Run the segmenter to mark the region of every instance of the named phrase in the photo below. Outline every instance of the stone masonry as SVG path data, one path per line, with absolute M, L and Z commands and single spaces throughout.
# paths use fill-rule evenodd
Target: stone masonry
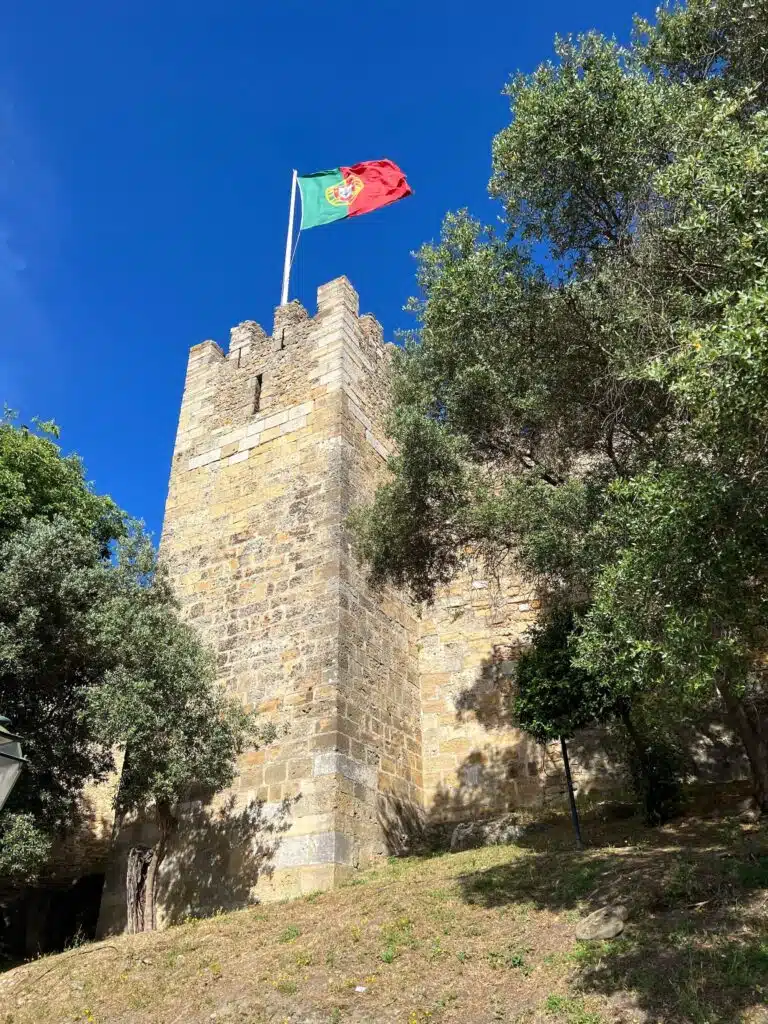
M 278 849 L 272 885 L 283 894 L 328 887 L 381 849 L 375 802 L 381 788 L 393 788 L 418 802 L 422 785 L 414 611 L 395 595 L 373 600 L 352 555 L 342 526 L 353 501 L 368 496 L 385 450 L 380 421 L 388 357 L 378 324 L 370 317 L 358 318 L 358 298 L 344 278 L 318 290 L 318 315 L 312 320 L 297 303 L 278 309 L 272 338 L 251 322 L 235 327 L 227 356 L 211 341 L 196 347 L 191 353 L 175 451 L 161 549 L 187 615 L 216 650 L 220 680 L 250 706 L 271 717 L 285 735 L 267 750 L 245 755 L 237 785 L 238 800 L 262 799 L 273 805 L 286 797 L 298 796 L 291 830 Z
M 209 340 L 191 349 L 174 453 L 161 547 L 185 615 L 215 651 L 220 683 L 278 726 L 278 740 L 264 749 L 244 754 L 228 805 L 233 812 L 261 800 L 267 813 L 287 798 L 293 800 L 290 824 L 256 890 L 261 899 L 290 896 L 336 885 L 359 866 L 395 848 L 413 822 L 488 814 L 542 801 L 546 792 L 546 752 L 503 725 L 499 695 L 510 675 L 518 642 L 535 614 L 535 604 L 512 578 L 500 586 L 479 574 L 466 573 L 429 608 L 418 608 L 392 589 L 374 594 L 353 554 L 345 521 L 353 506 L 368 501 L 385 474 L 388 444 L 384 426 L 392 345 L 385 344 L 376 319 L 358 314 L 358 295 L 344 277 L 318 289 L 318 311 L 312 318 L 297 302 L 278 308 L 271 336 L 249 320 L 232 329 L 228 353 Z M 110 909 L 122 901 L 122 865 L 118 857 L 106 885 L 101 931 L 110 929 Z

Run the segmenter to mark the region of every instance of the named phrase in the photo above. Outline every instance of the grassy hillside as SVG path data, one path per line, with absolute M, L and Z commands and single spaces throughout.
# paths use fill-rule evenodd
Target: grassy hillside
M 632 822 L 588 823 L 589 850 L 575 854 L 566 822 L 556 823 L 520 845 L 386 863 L 338 891 L 315 894 L 296 902 L 256 907 L 156 933 L 87 945 L 19 967 L 0 976 L 0 1023 L 5 1024 L 147 1024 L 195 1024 L 212 1021 L 257 1024 L 343 1024 L 348 1021 L 381 1024 L 489 1024 L 494 1021 L 594 1024 L 601 1022 L 768 1022 L 768 828 L 740 823 L 734 818 L 688 818 L 656 831 Z M 577 943 L 572 934 L 580 917 L 609 901 L 624 902 L 632 911 L 624 936 L 609 942 Z

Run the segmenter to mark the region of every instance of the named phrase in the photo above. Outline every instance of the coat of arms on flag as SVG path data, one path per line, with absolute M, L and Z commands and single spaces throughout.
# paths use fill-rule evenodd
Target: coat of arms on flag
M 326 198 L 329 203 L 334 206 L 350 205 L 364 188 L 364 182 L 357 174 L 349 173 L 342 182 L 329 186 L 325 191 Z

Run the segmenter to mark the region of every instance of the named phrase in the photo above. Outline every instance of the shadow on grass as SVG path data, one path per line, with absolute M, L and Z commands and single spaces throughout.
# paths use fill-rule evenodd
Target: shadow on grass
M 630 998 L 631 1008 L 621 1020 L 663 1021 L 672 1024 L 730 1024 L 768 1019 L 759 1015 L 768 1001 L 768 833 L 763 829 L 745 835 L 733 821 L 705 822 L 687 820 L 657 831 L 633 827 L 632 846 L 595 846 L 580 855 L 543 836 L 531 837 L 528 854 L 502 865 L 464 876 L 459 882 L 466 902 L 488 908 L 520 903 L 546 910 L 572 912 L 574 918 L 613 901 L 630 907 L 630 922 L 623 937 L 609 942 L 577 943 L 568 955 L 575 968 L 574 986 L 584 994 L 597 993 L 619 1000 Z

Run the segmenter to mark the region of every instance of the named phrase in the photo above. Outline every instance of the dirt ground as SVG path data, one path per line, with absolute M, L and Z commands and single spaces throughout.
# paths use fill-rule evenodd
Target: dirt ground
M 555 821 L 517 845 L 386 862 L 338 890 L 187 923 L 161 932 L 84 945 L 0 974 L 0 1023 L 5 1024 L 200 1024 L 212 1021 L 257 1024 L 484 1024 L 496 1021 L 565 1024 L 668 1022 L 672 1024 L 768 1024 L 768 828 L 715 813 L 686 817 L 657 830 L 633 820 L 605 821 L 597 811 L 584 824 L 588 849 L 576 853 L 566 820 Z M 624 903 L 631 912 L 624 935 L 609 941 L 579 942 L 573 937 L 576 924 L 587 913 L 610 902 Z

